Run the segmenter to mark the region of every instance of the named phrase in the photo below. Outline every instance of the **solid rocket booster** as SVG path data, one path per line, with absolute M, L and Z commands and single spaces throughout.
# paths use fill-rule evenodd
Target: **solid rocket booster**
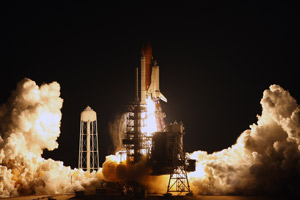
M 149 95 L 152 99 L 156 100 L 160 99 L 166 102 L 168 101 L 160 91 L 159 86 L 159 66 L 158 66 L 156 61 L 153 62 L 152 51 L 152 49 L 150 43 L 146 43 L 143 47 L 142 49 L 141 56 L 141 104 L 146 104 L 146 99 Z
M 141 63 L 141 104 L 146 104 L 146 58 L 143 50 L 142 48 Z

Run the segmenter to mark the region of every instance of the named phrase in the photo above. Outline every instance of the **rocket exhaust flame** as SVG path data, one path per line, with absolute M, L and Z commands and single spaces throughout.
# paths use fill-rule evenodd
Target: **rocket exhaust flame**
M 147 136 L 151 136 L 153 133 L 157 131 L 157 122 L 155 114 L 156 110 L 156 107 L 153 101 L 149 96 L 146 100 L 147 113 L 146 122 L 145 132 L 147 133 Z
M 168 176 L 149 176 L 150 170 L 147 166 L 144 158 L 132 166 L 127 165 L 125 161 L 120 163 L 120 157 L 114 156 L 107 156 L 102 168 L 96 172 L 90 173 L 64 166 L 62 162 L 50 159 L 46 160 L 41 156 L 44 149 L 52 150 L 58 147 L 57 139 L 60 133 L 61 110 L 63 101 L 60 97 L 60 85 L 55 82 L 38 87 L 33 80 L 25 79 L 20 82 L 7 103 L 0 106 L 0 197 L 15 196 L 29 194 L 50 194 L 71 192 L 77 190 L 91 190 L 100 185 L 102 180 L 113 181 L 119 181 L 134 180 L 146 186 L 149 192 L 157 192 L 164 193 L 168 182 Z M 189 173 L 189 179 L 193 192 L 197 194 L 257 194 L 261 193 L 275 194 L 280 191 L 299 195 L 298 189 L 300 184 L 300 108 L 296 101 L 288 92 L 277 85 L 271 85 L 269 89 L 265 90 L 261 101 L 262 111 L 257 123 L 252 125 L 239 136 L 236 143 L 227 149 L 210 154 L 204 151 L 191 152 L 190 157 L 198 160 L 195 172 Z M 153 125 L 157 122 L 151 116 L 151 121 L 146 123 Z M 147 115 L 152 116 L 153 110 L 149 109 Z M 151 102 L 147 106 L 154 107 Z M 148 129 L 149 133 L 156 130 Z

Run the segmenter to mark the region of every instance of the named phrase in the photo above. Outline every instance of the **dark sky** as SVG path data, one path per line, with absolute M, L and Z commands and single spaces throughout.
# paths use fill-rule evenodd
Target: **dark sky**
M 184 139 L 186 151 L 205 150 L 209 152 L 221 150 L 234 144 L 240 133 L 256 122 L 256 115 L 261 113 L 260 100 L 263 92 L 271 84 L 278 84 L 290 91 L 299 103 L 300 97 L 298 45 L 299 41 L 299 21 L 297 6 L 284 1 L 231 1 L 216 2 L 203 0 L 194 5 L 184 2 L 168 4 L 152 4 L 148 1 L 141 1 L 137 4 L 112 2 L 116 5 L 93 4 L 70 1 L 29 3 L 24 1 L 2 5 L 0 54 L 1 58 L 0 103 L 5 103 L 18 82 L 26 76 L 39 84 L 57 81 L 61 86 L 61 96 L 64 100 L 62 111 L 63 115 L 58 149 L 52 152 L 45 152 L 44 157 L 64 161 L 66 165 L 77 166 L 78 152 L 80 112 L 89 104 L 97 113 L 99 130 L 100 162 L 104 162 L 104 157 L 113 150 L 108 130 L 108 123 L 125 110 L 127 104 L 134 100 L 135 67 L 139 66 L 141 48 L 144 41 L 150 41 L 152 45 L 153 55 L 157 60 L 160 67 L 160 89 L 168 99 L 168 103 L 162 103 L 163 109 L 167 116 L 166 122 L 181 121 L 185 124 L 186 132 Z

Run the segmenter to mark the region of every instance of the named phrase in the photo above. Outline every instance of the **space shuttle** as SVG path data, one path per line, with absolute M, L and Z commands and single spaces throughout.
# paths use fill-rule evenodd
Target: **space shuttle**
M 160 92 L 159 85 L 159 67 L 156 61 L 157 60 L 153 60 L 152 53 L 152 48 L 149 42 L 143 45 L 141 52 L 141 104 L 145 105 L 146 103 L 146 98 L 150 96 L 153 100 L 158 100 L 160 99 L 167 103 L 167 100 L 165 96 Z

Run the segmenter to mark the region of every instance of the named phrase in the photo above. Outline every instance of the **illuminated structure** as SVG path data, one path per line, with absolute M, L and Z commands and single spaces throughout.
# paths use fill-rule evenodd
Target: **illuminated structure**
M 95 170 L 97 171 L 99 168 L 99 159 L 98 144 L 98 140 L 97 121 L 96 112 L 91 109 L 91 107 L 87 106 L 85 110 L 81 112 L 80 129 L 79 150 L 78 168 L 87 171 L 91 172 Z
M 167 103 L 167 100 L 165 96 L 160 92 L 159 81 L 159 67 L 156 61 L 157 60 L 153 60 L 152 53 L 152 48 L 149 42 L 143 46 L 141 53 L 141 104 L 144 105 L 146 104 L 146 98 L 150 96 L 152 100 L 158 100 L 160 99 Z
M 126 149 L 127 157 L 127 162 L 131 164 L 138 162 L 145 153 L 149 147 L 147 147 L 147 138 L 145 130 L 146 122 L 146 107 L 145 105 L 141 105 L 139 101 L 138 88 L 138 68 L 136 68 L 136 95 L 135 102 L 129 105 L 128 104 L 127 113 L 127 117 L 126 132 L 125 137 L 123 140 L 123 144 Z
M 183 149 L 183 142 L 184 128 L 182 122 L 178 123 L 175 121 L 174 123 L 166 125 L 165 129 L 161 132 L 154 133 L 152 140 L 152 145 L 151 156 L 149 162 L 153 175 L 159 175 L 170 174 L 170 177 L 167 190 L 167 194 L 175 192 L 173 193 L 181 194 L 182 192 L 186 192 L 191 195 L 191 192 L 187 175 L 187 172 L 195 171 L 195 164 L 196 160 L 188 159 Z
M 134 164 L 141 160 L 142 157 L 146 158 L 148 166 L 152 169 L 152 175 L 159 175 L 170 174 L 169 185 L 168 183 L 167 194 L 175 193 L 179 195 L 184 192 L 187 194 L 191 194 L 191 192 L 187 176 L 187 171 L 195 171 L 195 160 L 187 159 L 183 147 L 183 142 L 184 128 L 182 123 L 175 122 L 172 124 L 165 125 L 164 119 L 165 115 L 162 111 L 160 103 L 160 100 L 167 102 L 167 100 L 161 93 L 159 87 L 159 67 L 152 57 L 152 49 L 149 43 L 142 47 L 141 66 L 141 78 L 140 87 L 141 99 L 139 99 L 139 92 L 138 88 L 139 84 L 138 79 L 138 67 L 136 70 L 136 93 L 135 102 L 128 106 L 127 119 L 127 127 L 125 137 L 123 140 L 123 144 L 126 149 L 128 164 Z
M 156 60 L 153 60 L 152 53 L 152 48 L 149 42 L 143 45 L 141 53 L 141 99 L 140 104 L 142 105 L 146 105 L 146 101 L 151 99 L 154 103 L 155 105 L 155 113 L 156 125 L 157 127 L 156 131 L 161 131 L 164 129 L 165 125 L 164 121 L 165 115 L 162 111 L 160 103 L 160 99 L 167 103 L 167 98 L 160 92 L 159 79 L 159 67 Z
M 139 161 L 143 154 L 149 157 L 151 152 L 152 138 L 152 133 L 158 131 L 162 131 L 165 126 L 164 119 L 165 115 L 162 111 L 159 101 L 161 99 L 166 102 L 167 100 L 161 93 L 159 87 L 159 67 L 152 57 L 152 50 L 151 45 L 148 43 L 143 46 L 141 53 L 141 70 L 140 75 L 141 79 L 140 83 L 141 91 L 140 89 L 141 99 L 139 99 L 139 80 L 138 82 L 139 72 L 137 67 L 136 70 L 136 93 L 135 102 L 129 105 L 127 109 L 127 127 L 125 137 L 123 140 L 123 144 L 126 149 L 127 155 L 127 162 L 131 163 L 135 163 Z M 150 101 L 154 102 L 153 106 L 152 121 L 149 121 L 150 117 L 149 109 L 149 105 L 146 104 Z M 151 128 L 152 130 L 148 129 Z

